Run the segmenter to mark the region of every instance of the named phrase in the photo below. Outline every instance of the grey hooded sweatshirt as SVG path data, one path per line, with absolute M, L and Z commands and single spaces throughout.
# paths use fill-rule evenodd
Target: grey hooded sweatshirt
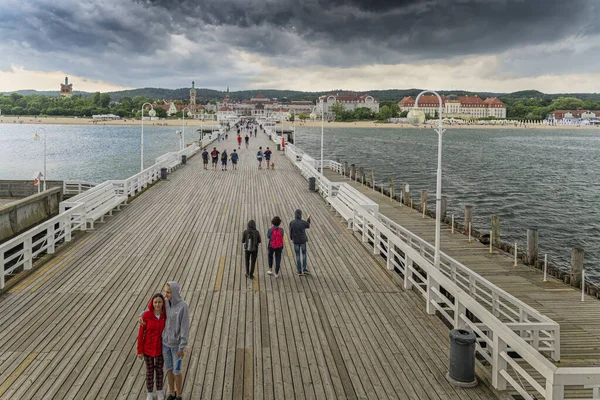
M 290 238 L 294 244 L 303 244 L 308 242 L 308 238 L 306 233 L 306 229 L 310 228 L 310 217 L 305 221 L 302 220 L 302 212 L 299 208 L 295 212 L 295 220 L 291 221 L 289 227 L 289 234 Z
M 167 318 L 165 327 L 162 334 L 162 338 L 163 344 L 171 348 L 178 348 L 178 352 L 183 352 L 188 345 L 189 327 L 189 315 L 188 306 L 182 298 L 180 292 L 180 287 L 178 283 L 174 281 L 169 281 L 168 284 L 171 287 L 172 301 L 165 301 Z

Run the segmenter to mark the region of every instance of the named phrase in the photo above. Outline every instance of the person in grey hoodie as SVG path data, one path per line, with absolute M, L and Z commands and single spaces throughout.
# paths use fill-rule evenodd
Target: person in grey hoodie
M 162 347 L 164 362 L 167 369 L 167 375 L 169 394 L 166 400 L 181 400 L 182 384 L 181 368 L 185 350 L 188 344 L 189 326 L 189 313 L 188 306 L 182 298 L 180 292 L 180 285 L 174 281 L 169 281 L 164 285 L 163 292 L 166 300 L 165 304 L 166 312 L 166 324 L 162 334 Z M 140 316 L 139 323 L 145 326 L 145 323 Z
M 307 267 L 307 250 L 306 243 L 309 241 L 306 233 L 306 229 L 310 228 L 311 214 L 309 213 L 306 221 L 302 220 L 302 211 L 298 208 L 295 212 L 295 219 L 289 223 L 289 236 L 293 243 L 296 257 L 297 275 L 309 274 Z M 301 265 L 300 253 L 302 253 L 302 263 Z

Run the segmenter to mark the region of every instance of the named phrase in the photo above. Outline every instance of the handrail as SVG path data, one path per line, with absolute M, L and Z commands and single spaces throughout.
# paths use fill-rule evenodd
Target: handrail
M 43 252 L 50 254 L 54 253 L 57 245 L 62 241 L 66 242 L 71 241 L 73 231 L 82 227 L 85 223 L 85 213 L 84 206 L 80 204 L 48 220 L 0 245 L 0 289 L 4 289 L 6 276 L 11 275 L 22 266 L 23 270 L 28 270 L 32 268 L 34 258 Z M 35 238 L 41 234 L 43 236 Z

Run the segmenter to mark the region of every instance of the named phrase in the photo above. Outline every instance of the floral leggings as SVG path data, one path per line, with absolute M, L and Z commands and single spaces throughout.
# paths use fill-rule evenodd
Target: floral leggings
M 144 357 L 146 365 L 146 384 L 147 392 L 152 394 L 154 387 L 154 378 L 156 373 L 156 387 L 157 391 L 163 389 L 164 371 L 163 373 L 164 360 L 162 354 L 156 357 L 152 357 L 144 354 Z

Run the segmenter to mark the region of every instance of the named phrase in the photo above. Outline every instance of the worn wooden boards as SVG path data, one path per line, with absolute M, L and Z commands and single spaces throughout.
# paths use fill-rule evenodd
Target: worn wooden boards
M 47 263 L 0 298 L 0 398 L 111 399 L 144 398 L 144 363 L 136 359 L 137 315 L 145 308 L 149 298 L 168 280 L 180 281 L 191 315 L 190 347 L 184 363 L 184 399 L 489 399 L 495 396 L 484 386 L 469 391 L 452 387 L 444 380 L 448 362 L 448 330 L 436 317 L 427 315 L 418 294 L 402 290 L 396 277 L 382 266 L 326 207 L 319 195 L 307 190 L 308 184 L 281 153 L 274 152 L 275 170 L 257 170 L 255 155 L 258 147 L 276 147 L 260 132 L 247 151 L 242 145 L 239 171 L 203 170 L 199 155 L 131 202 L 129 206 L 62 249 Z M 282 272 L 278 280 L 266 273 L 266 231 L 273 216 L 281 216 L 285 233 L 297 207 L 314 215 L 308 248 L 310 276 L 295 276 L 294 257 L 287 237 L 282 259 Z M 245 279 L 242 257 L 241 235 L 249 219 L 255 219 L 263 237 L 254 281 Z M 233 137 L 214 146 L 231 151 L 237 146 Z

